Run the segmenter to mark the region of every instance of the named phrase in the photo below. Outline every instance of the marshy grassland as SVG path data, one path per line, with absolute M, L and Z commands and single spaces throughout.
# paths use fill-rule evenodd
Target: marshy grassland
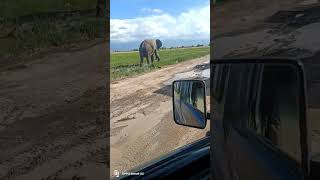
M 104 27 L 107 18 L 96 17 L 96 13 L 95 9 L 96 5 L 96 1 L 88 0 L 49 0 L 45 1 L 39 0 L 2 0 L 0 3 L 0 64 L 5 63 L 21 56 L 27 56 L 38 52 L 47 49 L 60 47 L 63 48 L 73 47 L 79 43 L 93 40 L 103 37 Z
M 139 66 L 140 60 L 139 53 L 138 51 L 126 52 L 119 52 L 111 53 L 110 74 L 111 80 L 115 80 L 140 74 L 164 67 L 168 65 L 175 64 L 185 61 L 204 56 L 210 53 L 210 47 L 197 47 L 195 48 L 181 48 L 161 50 L 160 49 L 159 54 L 161 59 L 159 62 L 155 60 L 153 65 L 147 65 L 146 59 L 144 59 L 144 66 L 142 67 Z

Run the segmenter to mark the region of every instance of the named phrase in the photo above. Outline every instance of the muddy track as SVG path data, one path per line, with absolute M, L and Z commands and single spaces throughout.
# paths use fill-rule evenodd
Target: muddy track
M 215 18 L 211 27 L 213 32 L 214 36 L 210 36 L 215 39 L 219 37 L 228 36 L 234 36 L 234 35 L 256 31 L 265 27 L 265 20 L 269 17 L 275 13 L 280 10 L 290 10 L 296 7 L 300 3 L 304 2 L 306 0 L 271 0 L 267 1 L 263 0 L 241 0 L 239 1 L 227 1 L 213 8 L 211 8 L 211 12 Z
M 90 96 L 86 94 L 67 107 L 59 107 L 59 110 L 50 114 L 30 120 L 24 119 L 14 124 L 0 134 L 1 137 L 8 136 L 17 138 L 8 141 L 8 139 L 0 140 L 1 148 L 3 153 L 1 155 L 1 162 L 5 162 L 6 166 L 10 167 L 3 175 L 1 172 L 1 179 L 13 178 L 27 173 L 42 165 L 60 157 L 74 148 L 83 146 L 84 154 L 82 154 L 83 158 L 75 162 L 67 163 L 63 169 L 79 161 L 89 160 L 89 156 L 106 150 L 104 146 L 99 147 L 95 144 L 95 140 L 100 138 L 105 139 L 105 126 L 103 113 L 95 112 L 98 108 L 96 102 L 98 102 L 105 92 L 105 88 L 100 88 L 97 90 L 90 91 Z M 95 148 L 87 148 L 87 146 L 91 146 Z M 29 127 L 25 125 L 29 123 Z M 19 132 L 23 132 L 23 134 L 19 134 Z M 61 167 L 63 164 L 59 164 Z
M 25 68 L 6 70 L 1 71 L 0 93 L 3 101 L 7 102 L 6 106 L 0 106 L 0 120 L 2 124 L 0 131 L 0 179 L 107 179 L 107 156 L 109 152 L 106 147 L 107 141 L 106 92 L 108 92 L 104 73 L 104 61 L 105 57 L 104 44 L 99 44 L 84 50 L 78 51 L 50 54 L 39 59 L 28 61 Z
M 172 109 L 172 100 L 171 83 L 175 78 L 179 78 L 197 77 L 203 70 L 208 69 L 209 56 L 199 58 L 170 66 L 153 72 L 147 73 L 137 77 L 129 78 L 119 81 L 112 82 L 110 90 L 111 109 L 110 113 L 111 121 L 110 125 L 111 159 L 111 175 L 114 170 L 127 171 L 165 154 L 175 149 L 198 139 L 204 137 L 209 128 L 209 124 L 205 130 L 200 130 L 176 125 L 173 120 Z M 178 77 L 176 75 L 184 75 Z

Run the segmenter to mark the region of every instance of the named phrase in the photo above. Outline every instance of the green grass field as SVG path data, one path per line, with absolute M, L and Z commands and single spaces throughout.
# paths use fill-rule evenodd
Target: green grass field
M 95 8 L 96 4 L 96 0 L 1 0 L 0 5 L 0 16 L 7 17 L 13 17 L 26 15 L 31 14 L 44 12 L 61 11 L 69 10 L 88 9 Z
M 178 63 L 184 61 L 189 60 L 207 55 L 211 52 L 209 47 L 203 47 L 201 48 L 187 48 L 181 49 L 159 50 L 160 58 L 161 58 L 160 62 L 154 60 L 154 64 L 149 66 L 147 64 L 146 59 L 144 59 L 144 66 L 142 67 L 139 66 L 140 58 L 138 52 L 113 53 L 111 53 L 111 67 L 110 71 L 111 75 L 111 80 L 115 80 L 126 77 L 129 77 L 147 72 L 169 65 Z
M 62 47 L 65 48 L 70 47 L 78 43 L 93 40 L 97 38 L 102 38 L 105 24 L 105 18 L 96 18 L 94 13 L 78 16 L 68 16 L 60 18 L 54 16 L 49 18 L 42 16 L 33 18 L 31 15 L 39 13 L 47 13 L 59 11 L 78 10 L 83 10 L 94 9 L 96 5 L 96 1 L 88 0 L 26 0 L 2 0 L 0 3 L 0 64 L 8 61 L 14 58 L 25 56 L 50 48 Z M 20 17 L 25 15 L 29 18 Z
M 74 18 L 69 18 L 65 20 L 52 19 L 48 20 L 37 20 L 30 22 L 24 23 L 6 22 L 1 26 L 0 24 L 0 29 L 3 36 L 0 40 L 0 58 L 9 59 L 13 57 L 17 57 L 21 55 L 27 55 L 39 50 L 41 50 L 53 47 L 67 47 L 77 43 L 96 39 L 97 38 L 102 37 L 103 27 L 104 23 L 104 19 L 100 18 L 92 17 L 82 17 L 78 18 L 76 17 Z M 12 33 L 9 35 L 5 32 L 9 32 L 13 29 Z

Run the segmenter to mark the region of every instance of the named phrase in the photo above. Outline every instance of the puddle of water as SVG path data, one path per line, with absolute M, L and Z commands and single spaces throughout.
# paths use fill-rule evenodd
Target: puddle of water
M 320 40 L 318 37 L 318 36 L 320 29 L 320 23 L 314 23 L 303 27 L 297 30 L 299 33 L 300 34 L 296 37 L 296 41 L 292 45 L 299 48 L 308 49 L 315 52 L 320 50 Z
M 319 1 L 317 0 L 306 0 L 298 4 L 303 5 L 311 5 L 319 3 Z
M 165 84 L 163 85 L 171 85 L 173 81 L 182 79 L 195 78 L 200 78 L 209 79 L 210 77 L 210 69 L 208 68 L 209 69 L 205 69 L 201 71 L 196 70 L 198 71 L 196 72 L 195 70 L 186 72 L 180 73 L 175 74 L 175 76 L 167 81 L 163 83 Z
M 209 80 L 210 76 L 210 69 L 205 69 L 205 70 L 201 72 L 201 77 L 208 78 Z
M 276 37 L 272 37 L 269 33 L 270 29 L 265 29 L 255 32 L 247 33 L 229 37 L 223 37 L 216 39 L 214 43 L 219 45 L 214 47 L 214 58 L 218 59 L 223 57 L 234 50 L 245 49 L 252 47 L 256 47 L 258 49 L 262 49 L 274 43 L 273 40 Z
M 175 74 L 174 77 L 165 82 L 164 81 L 164 85 L 171 85 L 173 81 L 183 79 L 195 77 L 196 73 L 193 71 L 188 71 L 190 72 L 179 73 Z

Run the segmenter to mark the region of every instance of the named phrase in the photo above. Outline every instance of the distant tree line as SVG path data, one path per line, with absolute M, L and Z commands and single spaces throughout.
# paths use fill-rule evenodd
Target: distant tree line
M 203 44 L 196 44 L 198 45 L 185 46 L 181 45 L 183 46 L 179 46 L 173 47 L 175 46 L 168 47 L 164 47 L 166 46 L 159 48 L 162 49 L 172 49 L 187 48 L 198 47 L 202 47 L 206 46 Z M 206 45 L 208 46 L 210 46 L 210 44 Z
M 181 45 L 183 46 L 174 46 L 176 47 L 172 46 L 170 47 L 166 47 L 164 46 L 159 49 L 165 49 L 163 50 L 168 49 L 175 49 L 184 48 L 188 48 L 199 47 L 210 46 L 210 44 L 205 45 L 203 44 L 196 44 L 198 45 L 185 46 Z M 112 52 L 122 52 L 135 51 L 139 51 L 139 49 L 135 48 L 134 49 L 121 51 L 122 50 L 115 50 Z

